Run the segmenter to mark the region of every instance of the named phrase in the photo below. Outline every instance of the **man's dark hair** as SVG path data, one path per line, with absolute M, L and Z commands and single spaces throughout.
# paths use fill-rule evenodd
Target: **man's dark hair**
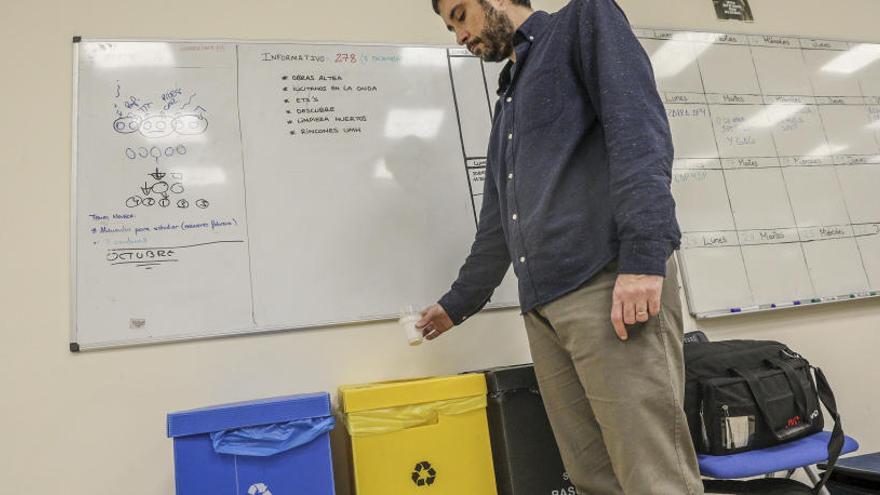
M 531 8 L 531 0 L 511 0 L 512 4 L 520 5 Z M 434 10 L 438 15 L 440 14 L 439 9 L 439 0 L 432 0 L 432 5 Z M 487 0 L 480 0 L 481 3 L 483 3 Z

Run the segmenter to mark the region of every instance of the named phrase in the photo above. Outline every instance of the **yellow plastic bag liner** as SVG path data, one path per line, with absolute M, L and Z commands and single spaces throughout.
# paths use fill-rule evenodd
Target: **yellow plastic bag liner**
M 486 395 L 475 396 L 445 400 L 349 413 L 343 415 L 343 421 L 351 438 L 390 433 L 406 429 L 434 424 L 438 422 L 439 415 L 458 415 L 487 408 L 487 399 Z

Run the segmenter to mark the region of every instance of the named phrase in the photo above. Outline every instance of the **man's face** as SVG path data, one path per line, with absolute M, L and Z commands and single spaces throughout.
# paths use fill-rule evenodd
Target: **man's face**
M 513 39 L 515 32 L 513 25 L 505 12 L 496 8 L 493 0 L 440 0 L 438 4 L 440 14 L 450 31 L 455 33 L 458 44 L 466 46 L 470 52 L 488 62 L 498 62 L 510 57 L 513 51 Z

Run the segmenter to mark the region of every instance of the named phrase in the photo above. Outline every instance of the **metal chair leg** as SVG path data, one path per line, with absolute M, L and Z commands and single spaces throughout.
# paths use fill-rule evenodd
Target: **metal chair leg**
M 819 476 L 814 466 L 804 466 L 803 468 L 807 475 L 810 479 L 813 484 L 815 485 L 819 483 L 821 478 Z M 830 495 L 830 493 L 826 487 L 821 487 L 823 488 L 819 491 L 819 495 Z

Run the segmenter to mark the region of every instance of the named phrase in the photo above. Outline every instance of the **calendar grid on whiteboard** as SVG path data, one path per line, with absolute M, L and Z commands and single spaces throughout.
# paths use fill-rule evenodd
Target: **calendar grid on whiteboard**
M 877 98 L 866 93 L 859 74 L 849 78 L 816 70 L 865 44 L 791 37 L 703 33 L 643 29 L 635 31 L 652 58 L 659 89 L 667 108 L 676 147 L 673 183 L 683 235 L 681 258 L 687 297 L 692 313 L 701 318 L 788 306 L 871 296 L 878 289 L 871 270 L 880 270 L 880 261 L 866 245 L 880 239 L 880 217 L 858 200 L 867 196 L 864 181 L 880 185 L 880 143 L 876 132 L 869 131 Z M 857 219 L 851 210 L 856 203 L 861 214 Z M 708 148 L 710 127 L 715 149 Z M 810 207 L 816 201 L 832 209 Z M 691 61 L 682 58 L 689 50 L 693 52 Z

